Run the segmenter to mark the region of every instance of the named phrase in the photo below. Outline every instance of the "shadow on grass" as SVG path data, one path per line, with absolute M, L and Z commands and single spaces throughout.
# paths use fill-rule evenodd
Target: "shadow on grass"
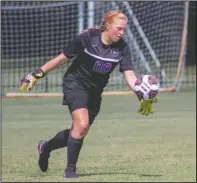
M 110 175 L 136 175 L 140 177 L 160 177 L 164 175 L 156 174 L 157 175 L 151 174 L 142 174 L 138 173 L 124 172 L 100 172 L 98 173 L 78 173 L 79 177 L 84 177 L 95 176 Z M 31 175 L 31 177 L 36 177 L 38 178 L 40 176 L 48 177 L 48 176 L 50 177 L 51 176 L 51 172 L 49 173 L 48 171 L 43 173 L 44 172 L 40 172 L 39 170 L 37 171 L 36 172 L 36 173 Z M 54 173 L 55 175 L 55 172 Z M 62 175 L 63 177 L 63 174 Z
M 118 172 L 110 172 L 106 173 L 108 172 L 102 173 L 103 172 L 99 173 L 91 173 L 83 174 L 79 174 L 80 177 L 87 176 L 103 175 L 118 175 L 116 174 L 121 175 L 125 175 L 123 174 L 127 175 L 131 174 L 132 175 L 137 175 L 143 177 L 160 177 L 163 175 L 157 175 L 143 174 L 132 173 Z

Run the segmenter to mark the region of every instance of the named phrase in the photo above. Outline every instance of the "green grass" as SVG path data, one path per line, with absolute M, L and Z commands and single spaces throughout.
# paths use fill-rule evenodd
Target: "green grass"
M 147 181 L 151 182 L 170 181 L 196 181 L 196 92 L 178 92 L 176 93 L 161 93 L 159 97 L 160 103 L 155 105 L 156 110 L 155 114 L 148 116 L 142 116 L 136 113 L 138 106 L 135 96 L 104 96 L 101 111 L 94 124 L 88 134 L 81 152 L 78 164 L 78 172 L 82 176 L 76 180 L 85 182 L 102 181 L 138 181 L 142 182 Z M 71 122 L 67 107 L 61 105 L 61 98 L 53 98 L 49 99 L 43 98 L 29 99 L 3 99 L 2 104 L 3 123 L 2 124 L 2 181 L 18 181 L 22 182 L 33 181 L 62 181 L 74 181 L 63 179 L 63 173 L 66 163 L 66 149 L 62 149 L 52 152 L 48 172 L 42 174 L 37 165 L 37 142 L 41 139 L 48 139 L 52 137 L 59 131 L 70 126 Z

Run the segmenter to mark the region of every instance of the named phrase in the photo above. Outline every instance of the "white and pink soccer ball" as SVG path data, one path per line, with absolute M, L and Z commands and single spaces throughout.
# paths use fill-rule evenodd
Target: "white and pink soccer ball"
M 137 79 L 135 83 L 134 89 L 137 95 L 141 98 L 145 100 L 151 99 L 157 96 L 159 92 L 160 86 L 158 81 L 154 76 L 150 75 L 143 75 Z

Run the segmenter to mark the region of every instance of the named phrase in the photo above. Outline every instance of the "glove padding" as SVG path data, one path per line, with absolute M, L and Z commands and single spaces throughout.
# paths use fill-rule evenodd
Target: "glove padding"
M 140 115 L 149 115 L 149 113 L 154 113 L 154 108 L 152 106 L 153 103 L 157 103 L 158 102 L 157 98 L 152 98 L 154 99 L 143 100 L 145 99 L 140 100 L 140 107 L 138 111 L 137 112 L 142 114 Z
M 32 75 L 30 74 L 26 76 L 21 79 L 20 84 L 20 91 L 24 91 L 26 89 L 28 91 L 30 91 L 33 87 L 36 82 L 37 79 Z
M 46 75 L 44 73 L 40 68 L 40 70 L 34 73 L 24 76 L 20 81 L 20 91 L 24 91 L 26 89 L 28 91 L 30 91 L 33 87 L 35 84 L 37 80 L 38 79 L 42 78 Z

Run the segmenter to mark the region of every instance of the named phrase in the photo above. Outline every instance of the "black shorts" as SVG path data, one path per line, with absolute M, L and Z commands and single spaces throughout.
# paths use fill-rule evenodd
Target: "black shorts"
M 98 113 L 99 113 L 102 99 L 101 95 L 102 93 L 102 91 L 95 90 L 91 89 L 88 89 L 82 86 L 83 85 L 76 81 L 68 81 L 63 83 L 63 91 L 64 97 L 63 95 L 63 100 L 62 104 L 64 105 L 68 105 L 68 107 L 71 114 L 74 110 L 82 108 L 87 108 L 89 112 L 89 123 L 92 124 L 94 120 Z

